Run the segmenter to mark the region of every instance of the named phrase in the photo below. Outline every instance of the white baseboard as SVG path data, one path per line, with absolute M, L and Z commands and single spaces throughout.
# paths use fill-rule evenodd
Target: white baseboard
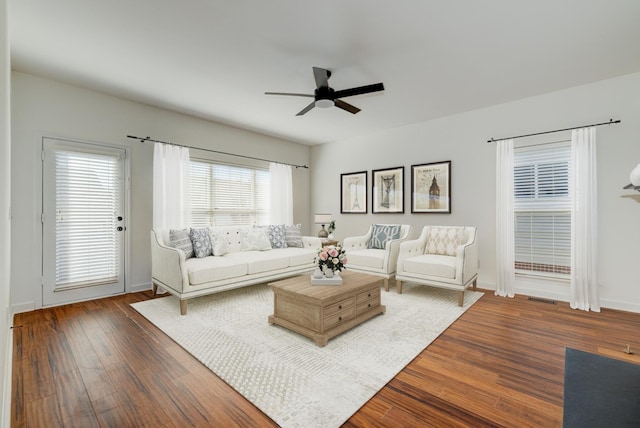
M 144 291 L 151 290 L 152 286 L 151 282 L 146 282 L 148 283 L 135 284 L 130 286 L 130 288 L 129 292 L 131 293 Z
M 35 305 L 35 301 L 30 301 L 32 302 L 26 302 L 15 304 L 14 303 L 11 307 L 12 314 L 15 314 L 29 312 L 33 311 L 36 309 Z
M 605 308 L 618 310 L 623 311 L 636 313 L 640 313 L 640 305 L 634 303 L 630 303 L 625 301 L 621 301 L 610 299 L 604 299 L 600 298 L 600 304 L 601 308 Z

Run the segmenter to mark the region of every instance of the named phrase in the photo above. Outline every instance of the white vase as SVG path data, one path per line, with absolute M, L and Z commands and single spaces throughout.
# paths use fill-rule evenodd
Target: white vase
M 331 241 L 335 240 L 335 237 L 333 233 L 332 233 L 330 234 L 329 234 L 327 238 L 329 240 L 333 240 Z
M 317 267 L 313 273 L 313 278 L 317 279 L 321 279 L 323 276 L 323 274 L 319 267 Z
M 630 178 L 631 183 L 635 186 L 640 186 L 640 164 L 639 164 L 631 171 Z
M 334 273 L 331 269 L 327 269 L 325 272 L 325 277 L 328 278 L 333 278 L 334 274 Z

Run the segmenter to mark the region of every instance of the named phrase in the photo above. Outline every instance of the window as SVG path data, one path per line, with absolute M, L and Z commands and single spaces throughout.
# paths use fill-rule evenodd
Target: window
M 190 168 L 191 176 L 191 224 L 195 227 L 245 225 L 259 225 L 266 224 L 268 220 L 268 200 L 269 174 L 268 170 L 256 169 L 245 167 L 213 163 L 205 161 L 192 159 Z
M 570 173 L 571 148 L 569 142 L 514 149 L 514 207 L 515 229 L 515 273 L 524 274 L 548 275 L 566 279 L 570 273 L 571 253 L 571 206 Z

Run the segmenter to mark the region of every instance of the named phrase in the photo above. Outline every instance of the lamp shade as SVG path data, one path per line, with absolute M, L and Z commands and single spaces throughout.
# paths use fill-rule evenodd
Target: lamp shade
M 318 224 L 329 224 L 332 220 L 332 215 L 330 214 L 315 214 L 315 223 Z

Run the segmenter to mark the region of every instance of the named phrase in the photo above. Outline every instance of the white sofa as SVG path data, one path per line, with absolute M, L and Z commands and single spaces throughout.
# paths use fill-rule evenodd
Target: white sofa
M 185 252 L 170 246 L 169 229 L 151 230 L 152 280 L 154 295 L 159 287 L 180 298 L 180 311 L 183 316 L 187 311 L 187 300 L 191 298 L 255 284 L 267 282 L 312 271 L 316 265 L 314 261 L 321 244 L 321 238 L 302 236 L 303 248 L 292 247 L 273 249 L 262 251 L 242 251 L 242 230 L 251 228 L 250 226 L 220 227 L 211 228 L 217 235 L 226 237 L 229 252 L 221 256 L 208 256 L 200 258 L 186 258 Z
M 389 280 L 396 272 L 396 265 L 400 244 L 408 238 L 412 228 L 410 225 L 375 224 L 370 226 L 366 234 L 360 236 L 348 237 L 343 240 L 343 249 L 345 250 L 348 261 L 346 266 L 348 270 L 356 271 L 383 277 L 385 290 L 389 292 Z M 389 227 L 400 226 L 399 238 L 386 241 L 383 248 L 370 248 L 369 242 L 371 238 L 374 226 Z
M 458 291 L 458 305 L 463 307 L 464 291 L 470 284 L 475 291 L 478 268 L 478 255 L 477 232 L 476 227 L 425 226 L 419 238 L 403 242 L 400 246 L 397 264 L 396 280 L 398 293 L 402 294 L 402 281 L 450 289 Z

